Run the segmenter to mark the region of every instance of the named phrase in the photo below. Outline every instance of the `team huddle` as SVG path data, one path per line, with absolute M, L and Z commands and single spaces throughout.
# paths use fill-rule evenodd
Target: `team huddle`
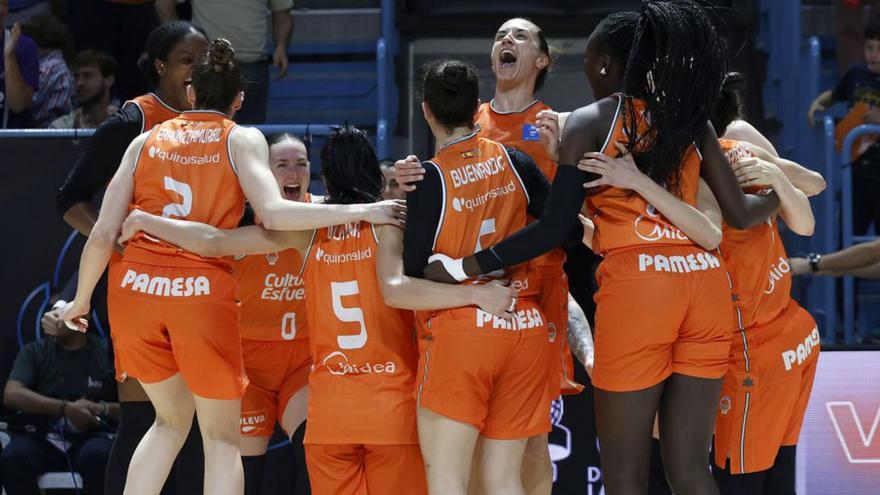
M 551 400 L 579 392 L 571 351 L 591 336 L 569 330 L 569 289 L 563 248 L 583 244 L 603 258 L 597 272 L 593 385 L 605 491 L 612 495 L 647 493 L 653 431 L 659 439 L 667 481 L 677 494 L 794 494 L 794 451 L 816 368 L 819 338 L 812 318 L 791 297 L 791 278 L 777 218 L 799 235 L 811 235 L 814 221 L 807 198 L 824 190 L 823 177 L 777 155 L 770 143 L 742 118 L 741 75 L 727 72 L 726 49 L 705 9 L 690 0 L 644 2 L 641 11 L 609 15 L 587 41 L 583 67 L 597 101 L 567 114 L 555 112 L 535 98 L 553 61 L 542 29 L 526 19 L 512 18 L 497 29 L 490 57 L 496 80 L 495 99 L 481 105 L 477 72 L 471 64 L 445 58 L 424 68 L 422 112 L 436 142 L 435 155 L 426 161 L 412 155 L 396 162 L 395 179 L 409 192 L 406 201 L 382 199 L 386 181 L 366 133 L 348 124 L 333 131 L 320 152 L 326 196 L 310 195 L 307 147 L 293 135 L 265 136 L 231 121 L 245 94 L 231 45 L 176 25 L 192 59 L 183 84 L 173 85 L 170 53 L 155 53 L 156 84 L 192 110 L 178 112 L 157 94 L 143 95 L 120 110 L 138 113 L 142 132 L 126 144 L 81 257 L 77 295 L 61 315 L 69 327 L 86 331 L 91 295 L 109 263 L 108 306 L 118 380 L 142 384 L 157 418 L 135 449 L 126 473 L 125 494 L 159 494 L 196 414 L 205 448 L 205 494 L 242 494 L 252 485 L 247 458 L 264 454 L 277 423 L 291 436 L 305 420 L 305 460 L 313 494 L 549 494 L 553 483 L 548 444 Z

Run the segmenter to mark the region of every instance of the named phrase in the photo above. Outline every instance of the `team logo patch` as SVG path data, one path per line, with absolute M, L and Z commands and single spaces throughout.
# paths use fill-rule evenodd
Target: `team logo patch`
M 474 158 L 476 155 L 476 150 L 474 149 L 470 149 L 460 153 L 460 157 L 464 159 L 470 158 Z
M 523 125 L 522 134 L 522 141 L 539 141 L 540 139 L 539 129 L 536 125 L 527 123 Z
M 721 399 L 719 403 L 719 407 L 721 414 L 726 416 L 730 410 L 732 406 L 732 402 L 729 396 L 725 395 Z
M 271 266 L 275 266 L 279 258 L 279 256 L 277 252 L 273 252 L 271 253 L 267 253 L 266 255 L 266 259 L 269 265 Z
M 242 412 L 240 416 L 240 425 L 241 433 L 244 434 L 252 433 L 267 422 L 268 413 L 266 409 L 261 409 L 259 410 Z
M 549 342 L 555 342 L 557 334 L 555 323 L 551 322 L 550 321 L 547 325 L 548 335 Z

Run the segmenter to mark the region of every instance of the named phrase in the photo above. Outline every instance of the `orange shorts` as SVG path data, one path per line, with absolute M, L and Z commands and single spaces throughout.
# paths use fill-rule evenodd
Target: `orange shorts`
M 548 334 L 550 345 L 550 372 L 548 388 L 552 399 L 557 399 L 561 395 L 574 395 L 580 393 L 584 386 L 574 381 L 574 362 L 568 340 L 568 318 L 569 284 L 566 276 L 563 272 L 552 276 L 545 276 L 542 280 L 541 290 L 538 296 L 538 303 L 547 320 Z
M 595 360 L 592 380 L 595 387 L 603 390 L 624 392 L 644 389 L 660 383 L 673 373 L 696 377 L 716 379 L 722 377 L 727 367 L 734 313 L 728 277 L 721 259 L 697 247 L 685 246 L 642 247 L 615 251 L 606 256 L 597 271 L 599 289 L 595 296 L 596 305 Z
M 166 267 L 121 261 L 111 265 L 108 282 L 108 310 L 116 361 L 117 380 L 124 381 L 128 376 L 147 384 L 160 382 L 180 373 L 193 393 L 202 397 L 214 399 L 238 399 L 243 395 L 248 382 L 243 368 L 238 324 L 239 309 L 235 299 L 235 282 L 232 275 L 220 269 L 203 267 L 198 268 Z
M 501 320 L 472 307 L 456 309 L 440 312 L 429 321 L 429 330 L 420 346 L 420 358 L 417 380 L 418 385 L 417 395 L 418 405 L 451 419 L 473 425 L 486 437 L 497 439 L 514 439 L 530 437 L 550 431 L 550 399 L 547 389 L 549 366 L 549 350 L 545 320 L 534 300 L 520 300 L 517 307 L 519 329 L 502 328 Z
M 792 299 L 784 312 L 768 323 L 736 332 L 731 350 L 730 363 L 725 377 L 716 418 L 715 463 L 721 467 L 729 457 L 731 473 L 736 474 L 760 472 L 772 467 L 780 446 L 796 445 L 811 392 L 817 365 L 820 347 L 820 336 L 815 322 L 809 313 Z
M 266 341 L 242 339 L 242 353 L 245 369 L 250 383 L 242 399 L 240 424 L 242 436 L 259 437 L 267 437 L 272 436 L 276 422 L 280 422 L 289 401 L 296 393 L 308 385 L 308 377 L 310 372 L 311 358 L 308 338 L 290 341 Z
M 395 494 L 420 495 L 428 493 L 424 466 L 419 446 L 415 445 L 315 444 L 306 444 L 305 449 L 306 461 L 312 493 L 319 494 L 348 495 L 376 495 Z

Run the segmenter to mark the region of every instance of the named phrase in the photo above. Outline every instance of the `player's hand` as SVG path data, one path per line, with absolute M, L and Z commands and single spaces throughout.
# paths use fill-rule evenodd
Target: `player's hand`
M 143 223 L 150 214 L 138 209 L 133 209 L 128 215 L 124 221 L 122 227 L 121 234 L 118 240 L 118 244 L 123 245 L 129 241 L 138 232 L 143 230 Z
M 793 276 L 804 275 L 808 275 L 813 273 L 809 262 L 806 258 L 800 257 L 789 258 L 789 264 L 791 268 L 791 272 Z
M 494 280 L 486 284 L 470 286 L 473 293 L 472 303 L 484 311 L 511 322 L 515 312 L 517 301 L 517 291 L 510 286 L 510 281 Z
M 59 316 L 64 323 L 69 329 L 85 333 L 88 328 L 88 321 L 86 318 L 90 310 L 90 306 L 88 302 L 79 302 L 76 299 L 64 306 Z
M 756 157 L 751 157 L 740 160 L 732 165 L 733 170 L 741 187 L 747 187 L 754 186 L 761 187 L 776 187 L 779 183 L 779 181 L 784 180 L 784 174 L 776 165 Z
M 416 155 L 410 155 L 403 159 L 395 161 L 394 166 L 394 175 L 401 189 L 406 192 L 413 192 L 416 188 L 416 183 L 424 179 L 425 169 L 421 166 L 421 162 Z
M 41 321 L 41 325 L 43 332 L 46 336 L 56 336 L 62 333 L 65 326 L 63 320 L 60 316 L 63 308 L 56 308 L 43 314 Z
M 548 155 L 554 162 L 558 161 L 558 153 L 561 136 L 561 127 L 559 121 L 559 113 L 551 110 L 542 110 L 537 115 L 536 124 L 538 128 L 541 143 L 544 147 Z
M 638 169 L 631 153 L 627 152 L 626 147 L 621 143 L 616 141 L 615 145 L 622 155 L 618 157 L 611 157 L 602 153 L 596 152 L 585 153 L 583 158 L 577 164 L 578 169 L 599 175 L 599 178 L 585 184 L 584 188 L 590 188 L 604 186 L 611 186 L 625 189 L 636 190 L 640 181 L 644 180 L 646 176 Z
M 461 266 L 461 260 L 455 260 L 445 255 L 437 253 L 430 257 L 428 265 L 424 268 L 423 273 L 426 279 L 438 282 L 450 284 L 456 284 L 460 282 L 453 275 L 453 265 Z
M 75 428 L 81 431 L 86 431 L 97 425 L 97 413 L 93 411 L 91 404 L 99 405 L 85 399 L 80 399 L 76 401 L 67 403 L 65 410 L 65 416 Z
M 387 224 L 395 225 L 402 228 L 405 227 L 406 219 L 406 204 L 405 200 L 387 200 L 366 205 L 365 215 L 364 220 L 376 225 Z
M 279 73 L 277 75 L 275 79 L 280 80 L 284 78 L 287 74 L 289 65 L 288 55 L 286 50 L 287 46 L 277 46 L 274 51 L 273 56 L 273 65 L 279 69 Z

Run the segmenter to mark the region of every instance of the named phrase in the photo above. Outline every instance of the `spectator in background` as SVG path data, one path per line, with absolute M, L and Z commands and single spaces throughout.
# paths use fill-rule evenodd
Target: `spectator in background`
M 406 199 L 406 192 L 401 189 L 394 173 L 394 159 L 384 159 L 379 163 L 385 182 L 385 186 L 383 190 L 383 199 L 389 200 L 392 199 Z
M 26 430 L 12 435 L 11 443 L 3 450 L 0 460 L 7 495 L 36 495 L 40 493 L 37 483 L 38 476 L 51 471 L 69 471 L 68 457 L 74 471 L 82 475 L 84 492 L 89 495 L 103 495 L 105 471 L 112 442 L 109 422 L 114 422 L 120 409 L 116 402 L 114 375 L 107 342 L 97 336 L 69 330 L 57 315 L 67 302 L 60 300 L 41 318 L 45 338 L 28 343 L 17 356 L 4 390 L 3 399 L 5 407 L 23 412 Z
M 39 88 L 34 94 L 31 106 L 31 118 L 35 127 L 46 128 L 51 122 L 72 110 L 72 101 L 74 82 L 69 70 L 64 60 L 62 51 L 65 45 L 66 33 L 65 27 L 54 15 L 46 13 L 37 15 L 27 20 L 22 26 L 22 32 L 33 39 L 38 45 L 40 54 L 39 69 Z
M 102 122 L 116 111 L 116 106 L 110 104 L 110 91 L 114 83 L 117 69 L 117 63 L 110 55 L 104 52 L 93 50 L 84 50 L 75 57 L 71 64 L 76 88 L 76 98 L 80 107 L 52 121 L 50 128 L 84 129 L 95 128 Z
M 880 14 L 873 18 L 865 29 L 863 47 L 866 63 L 853 66 L 847 71 L 834 89 L 825 91 L 814 100 L 808 111 L 808 119 L 811 126 L 815 124 L 815 114 L 828 108 L 838 102 L 846 102 L 849 109 L 848 113 L 836 126 L 836 145 L 839 151 L 847 134 L 858 125 L 869 123 L 880 124 Z M 880 197 L 877 193 L 880 188 L 880 142 L 876 142 L 876 137 L 867 136 L 856 141 L 852 149 L 853 163 L 853 228 L 856 235 L 865 234 L 872 224 L 880 231 Z
M 291 12 L 294 0 L 191 0 L 194 25 L 204 30 L 208 39 L 227 38 L 235 48 L 235 60 L 248 84 L 243 105 L 234 118 L 239 124 L 258 125 L 264 123 L 266 119 L 269 79 L 269 67 L 266 42 L 268 35 L 267 10 L 271 12 L 272 34 L 275 46 L 271 63 L 279 69 L 278 79 L 284 78 L 288 69 L 287 49 L 293 32 L 293 18 Z M 176 0 L 156 0 L 156 8 L 163 22 L 176 19 Z
M 0 74 L 0 129 L 11 128 L 24 128 L 29 127 L 30 120 L 27 112 L 34 94 L 39 87 L 39 56 L 37 44 L 30 38 L 21 34 L 21 26 L 17 23 L 10 29 L 2 28 L 0 42 L 2 42 L 3 50 L 0 60 L 3 69 Z M 4 26 L 8 10 L 8 0 L 0 0 L 0 26 Z
M 4 26 L 8 27 L 12 25 L 16 22 L 22 22 L 34 15 L 51 12 L 48 0 L 9 0 L 9 13 L 6 19 Z
M 70 21 L 74 36 L 76 52 L 86 49 L 102 50 L 112 55 L 119 63 L 117 78 L 117 93 L 122 101 L 130 100 L 145 93 L 150 89 L 149 84 L 138 67 L 138 61 L 144 52 L 147 38 L 152 30 L 159 24 L 153 0 L 68 0 Z

